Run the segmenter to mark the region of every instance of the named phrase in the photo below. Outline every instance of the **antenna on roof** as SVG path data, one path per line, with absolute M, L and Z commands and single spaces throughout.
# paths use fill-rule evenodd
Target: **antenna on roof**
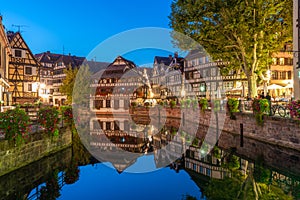
M 21 33 L 21 28 L 24 27 L 29 27 L 26 25 L 18 25 L 12 24 L 13 27 L 17 27 L 18 28 L 18 32 Z

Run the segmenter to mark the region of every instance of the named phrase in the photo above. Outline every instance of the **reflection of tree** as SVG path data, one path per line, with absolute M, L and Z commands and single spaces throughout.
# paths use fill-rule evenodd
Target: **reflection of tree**
M 239 159 L 236 155 L 229 154 L 224 160 L 223 166 L 231 171 L 232 177 L 226 177 L 223 179 L 211 179 L 204 191 L 204 194 L 210 199 L 256 199 L 254 200 L 263 199 L 280 199 L 284 200 L 289 199 L 293 199 L 292 197 L 284 193 L 284 192 L 275 182 L 271 182 L 271 171 L 265 167 L 262 160 L 258 161 L 254 164 L 250 164 L 246 161 L 243 175 L 240 170 L 240 164 Z
M 51 173 L 50 173 L 46 182 L 46 185 L 41 188 L 40 193 L 40 200 L 54 200 L 60 196 L 60 187 L 58 181 L 58 170 L 56 170 Z
M 78 163 L 73 159 L 72 160 L 70 166 L 69 165 L 65 171 L 64 178 L 64 182 L 67 184 L 72 184 L 76 182 L 79 178 L 79 173 L 80 171 L 78 167 Z
M 197 200 L 197 198 L 187 194 L 188 195 L 184 195 L 181 200 Z

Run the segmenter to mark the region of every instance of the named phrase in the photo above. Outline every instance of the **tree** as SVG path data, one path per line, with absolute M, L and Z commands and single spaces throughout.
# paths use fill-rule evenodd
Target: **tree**
M 72 99 L 74 104 L 80 105 L 84 107 L 88 106 L 89 104 L 91 90 L 90 86 L 91 80 L 91 74 L 90 70 L 89 65 L 82 65 L 79 70 L 78 72 L 79 76 L 77 76 L 75 81 L 74 84 L 74 89 L 72 95 Z
M 174 30 L 190 37 L 200 44 L 206 51 L 210 55 L 213 60 L 221 60 L 230 64 L 220 67 L 222 72 L 225 73 L 231 70 L 241 70 L 246 75 L 248 83 L 248 94 L 253 97 L 257 95 L 257 80 L 268 68 L 271 61 L 272 54 L 282 49 L 284 43 L 291 41 L 292 35 L 292 0 L 225 0 L 175 0 L 171 6 L 170 25 Z M 175 43 L 180 47 L 185 47 L 184 41 L 177 40 Z M 174 37 L 177 39 L 182 37 Z
M 71 69 L 73 68 L 69 67 L 65 69 L 64 70 L 64 74 L 66 74 L 66 78 L 63 80 L 62 84 L 59 89 L 61 93 L 65 93 L 63 94 L 67 95 L 67 103 L 70 104 L 72 103 L 72 99 L 73 89 L 76 77 L 78 72 L 78 68 Z

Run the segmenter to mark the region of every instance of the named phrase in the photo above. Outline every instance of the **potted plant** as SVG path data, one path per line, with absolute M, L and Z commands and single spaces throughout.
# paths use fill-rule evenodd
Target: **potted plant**
M 227 102 L 227 107 L 229 111 L 230 115 L 230 119 L 236 119 L 236 118 L 233 113 L 240 111 L 238 109 L 239 104 L 239 100 L 235 98 L 229 98 Z
M 204 112 L 208 107 L 208 100 L 205 98 L 203 98 L 199 100 L 199 106 L 202 112 Z
M 263 125 L 263 117 L 264 115 L 269 113 L 269 103 L 267 99 L 254 99 L 253 104 L 252 102 L 253 114 L 254 114 L 258 125 Z

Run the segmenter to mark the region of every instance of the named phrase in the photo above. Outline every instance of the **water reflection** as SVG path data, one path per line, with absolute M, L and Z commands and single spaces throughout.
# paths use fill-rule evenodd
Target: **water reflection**
M 120 120 L 116 122 L 107 119 L 96 119 L 92 126 L 102 126 L 103 132 L 94 128 L 90 129 L 92 137 L 101 138 L 93 148 L 97 149 L 101 148 L 116 152 L 114 155 L 109 154 L 101 157 L 106 159 L 105 163 L 101 163 L 92 156 L 81 143 L 79 137 L 75 134 L 72 148 L 67 149 L 4 176 L 0 177 L 0 193 L 1 199 L 81 199 L 85 198 L 94 199 L 191 199 L 236 199 L 300 199 L 300 178 L 297 165 L 293 171 L 290 167 L 298 157 L 300 153 L 266 146 L 267 156 L 260 154 L 248 156 L 249 152 L 253 152 L 255 147 L 266 144 L 245 140 L 245 144 L 249 143 L 251 147 L 243 148 L 233 147 L 234 141 L 227 147 L 225 142 L 219 142 L 222 146 L 212 148 L 212 151 L 206 152 L 210 147 L 203 142 L 203 137 L 190 138 L 189 134 L 179 129 L 177 120 L 167 121 L 159 130 L 154 126 L 149 125 L 148 121 L 138 121 L 133 125 Z M 281 155 L 293 155 L 293 159 L 286 159 L 285 165 L 281 163 L 275 164 L 270 158 L 282 160 Z M 135 174 L 126 172 L 148 172 L 157 167 L 162 168 L 151 173 Z M 131 160 L 127 159 L 125 152 L 134 153 Z M 201 128 L 196 135 L 202 136 Z M 131 130 L 125 133 L 124 129 Z M 118 154 L 120 149 L 123 154 Z M 111 130 L 106 130 L 108 126 Z M 167 160 L 164 164 L 163 160 Z

